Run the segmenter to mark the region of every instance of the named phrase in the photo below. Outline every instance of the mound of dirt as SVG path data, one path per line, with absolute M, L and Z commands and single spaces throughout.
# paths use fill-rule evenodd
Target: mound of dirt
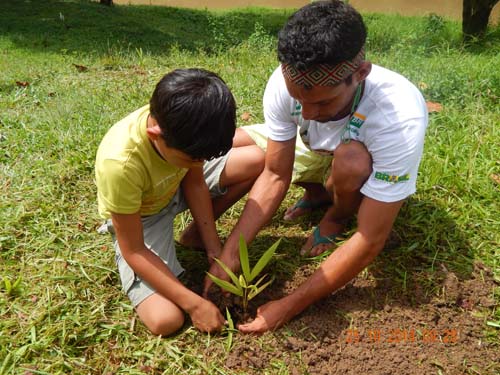
M 260 374 L 265 373 L 314 374 L 462 374 L 500 374 L 498 340 L 487 340 L 485 320 L 495 305 L 492 297 L 495 284 L 491 272 L 481 265 L 476 265 L 474 272 L 468 279 L 462 280 L 445 268 L 441 274 L 440 289 L 431 294 L 424 292 L 421 282 L 427 276 L 415 277 L 404 293 L 394 291 L 391 279 L 359 277 L 330 297 L 315 304 L 278 331 L 266 334 L 259 338 L 239 333 L 234 339 L 234 346 L 230 352 L 211 352 L 209 356 L 218 355 L 227 356 L 226 369 L 228 373 Z M 296 277 L 283 283 L 274 285 L 263 298 L 275 298 L 289 292 L 299 285 L 313 270 L 309 265 L 297 270 Z M 287 365 L 287 371 L 273 370 L 273 364 L 277 366 L 278 361 Z

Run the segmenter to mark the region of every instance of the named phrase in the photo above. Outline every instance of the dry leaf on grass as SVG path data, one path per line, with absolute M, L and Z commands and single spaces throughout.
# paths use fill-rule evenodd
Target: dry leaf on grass
M 89 68 L 85 66 L 76 64 L 73 64 L 74 67 L 80 72 L 84 72 L 88 71 Z
M 500 185 L 500 175 L 496 174 L 491 174 L 490 177 L 491 180 L 497 184 Z
M 426 103 L 428 112 L 430 113 L 437 112 L 441 112 L 443 108 L 442 104 L 428 101 Z
M 241 120 L 245 121 L 249 121 L 251 117 L 251 114 L 249 112 L 245 112 L 240 116 Z

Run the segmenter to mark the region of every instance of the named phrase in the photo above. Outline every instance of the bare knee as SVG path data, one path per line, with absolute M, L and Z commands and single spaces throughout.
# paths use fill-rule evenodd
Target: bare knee
M 143 322 L 154 335 L 168 336 L 174 333 L 180 329 L 183 325 L 185 320 L 183 312 L 180 314 L 176 314 L 176 316 L 168 315 L 170 316 L 165 316 L 164 314 L 156 316 L 155 318 L 149 320 L 147 323 L 143 321 Z
M 233 146 L 231 147 L 239 147 L 246 146 L 255 145 L 255 143 L 253 139 L 248 135 L 246 131 L 242 130 L 241 128 L 237 128 L 235 134 L 233 138 Z
M 332 169 L 332 174 L 327 184 L 333 187 L 337 193 L 350 193 L 359 191 L 370 175 L 372 171 L 372 161 L 371 156 L 366 148 L 362 143 L 356 141 L 352 141 L 348 144 L 341 144 L 335 151 Z
M 141 320 L 154 335 L 168 336 L 179 330 L 183 325 L 185 320 L 184 313 L 178 306 L 158 294 L 155 293 L 139 304 L 136 308 L 136 312 Z
M 220 182 L 221 186 L 231 186 L 243 182 L 255 180 L 263 170 L 265 162 L 265 152 L 256 145 L 249 145 L 247 146 L 236 147 L 231 150 L 230 154 L 220 178 Z

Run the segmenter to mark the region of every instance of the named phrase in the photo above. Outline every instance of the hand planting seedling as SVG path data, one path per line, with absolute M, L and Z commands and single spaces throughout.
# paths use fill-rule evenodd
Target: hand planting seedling
M 244 315 L 246 315 L 248 306 L 248 302 L 260 293 L 273 282 L 274 278 L 272 278 L 263 284 L 267 274 L 265 274 L 253 284 L 252 283 L 270 261 L 276 250 L 281 240 L 276 241 L 261 257 L 252 269 L 250 269 L 248 250 L 244 238 L 240 234 L 239 245 L 239 253 L 242 273 L 238 277 L 223 262 L 218 259 L 214 259 L 230 278 L 232 282 L 223 280 L 207 272 L 207 275 L 213 282 L 224 290 L 240 297 Z

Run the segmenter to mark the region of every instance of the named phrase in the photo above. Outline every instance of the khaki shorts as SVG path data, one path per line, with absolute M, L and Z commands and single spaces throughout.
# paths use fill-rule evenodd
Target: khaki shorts
M 168 205 L 157 214 L 141 218 L 143 229 L 144 240 L 147 247 L 154 253 L 161 258 L 175 276 L 179 276 L 184 270 L 177 259 L 174 241 L 173 222 L 176 215 L 188 208 L 183 196 L 181 188 L 176 193 Z M 117 240 L 115 234 L 111 219 L 105 222 L 98 230 L 101 234 L 107 232 L 111 234 L 115 251 L 115 259 L 119 272 L 123 290 L 127 294 L 133 305 L 135 307 L 156 291 L 151 286 L 137 275 L 127 263 L 123 257 Z M 225 166 L 229 153 L 224 156 L 210 161 L 204 164 L 204 175 L 212 197 L 223 195 L 226 191 L 220 188 L 219 182 L 221 174 Z
M 292 179 L 292 183 L 308 182 L 311 183 L 319 183 L 324 184 L 330 173 L 333 156 L 324 156 L 313 152 L 305 146 L 300 137 L 298 136 L 296 141 L 295 152 L 295 158 Z M 243 126 L 239 128 L 244 130 L 253 140 L 259 147 L 265 151 L 267 147 L 268 129 L 264 124 L 257 124 L 255 125 Z

